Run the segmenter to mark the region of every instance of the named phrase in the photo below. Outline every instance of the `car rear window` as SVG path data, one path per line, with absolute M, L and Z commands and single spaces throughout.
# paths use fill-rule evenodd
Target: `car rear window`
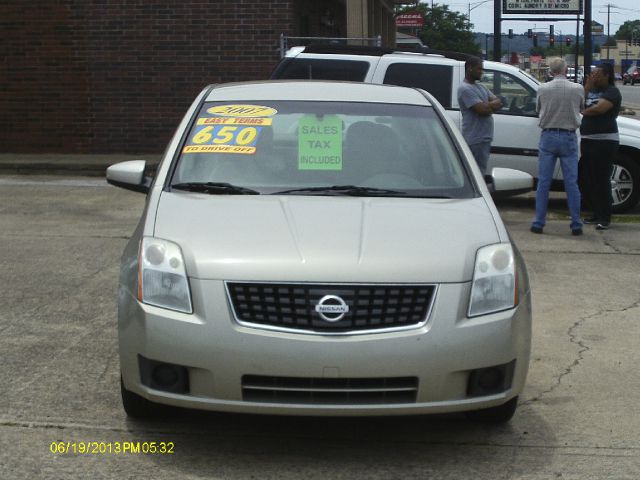
M 416 88 L 420 88 L 430 93 L 446 108 L 451 108 L 452 99 L 453 70 L 451 66 L 411 63 L 394 63 L 388 66 L 383 83 Z
M 220 182 L 250 188 L 264 194 L 280 192 L 284 190 L 342 185 L 391 190 L 405 196 L 424 196 L 454 198 L 472 198 L 475 193 L 460 155 L 441 119 L 431 106 L 358 102 L 284 101 L 257 100 L 252 102 L 206 102 L 197 115 L 182 147 L 171 183 Z
M 285 58 L 274 71 L 271 78 L 276 79 L 309 79 L 324 80 L 355 81 L 360 82 L 364 81 L 370 64 L 366 61 L 348 60 L 307 59 L 301 58 Z

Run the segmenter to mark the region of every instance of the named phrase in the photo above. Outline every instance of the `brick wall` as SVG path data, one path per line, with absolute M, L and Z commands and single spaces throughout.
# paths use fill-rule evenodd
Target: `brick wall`
M 164 2 L 149 0 L 38 0 L 29 2 L 0 2 L 0 153 L 161 153 L 187 108 L 204 86 L 213 83 L 266 78 L 279 58 L 279 36 L 281 32 L 292 33 L 294 26 L 292 0 L 177 0 Z

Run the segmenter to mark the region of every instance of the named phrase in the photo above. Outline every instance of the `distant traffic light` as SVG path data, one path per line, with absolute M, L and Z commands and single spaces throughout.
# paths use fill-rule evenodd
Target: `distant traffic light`
M 513 37 L 513 29 L 509 29 L 508 32 L 508 37 L 509 39 L 513 39 L 514 35 Z
M 572 40 L 570 37 L 567 37 L 566 40 L 566 46 L 569 47 L 571 46 Z
M 552 34 L 549 38 L 549 46 L 552 47 L 555 45 L 555 38 Z
M 536 47 L 538 46 L 538 39 L 537 34 L 533 34 L 533 38 L 532 36 L 533 42 L 533 46 Z

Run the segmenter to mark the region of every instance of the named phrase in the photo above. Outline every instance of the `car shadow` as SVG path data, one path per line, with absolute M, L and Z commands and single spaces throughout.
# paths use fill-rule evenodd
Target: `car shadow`
M 181 475 L 209 473 L 225 478 L 427 478 L 431 475 L 440 478 L 501 478 L 507 472 L 519 467 L 532 475 L 550 463 L 554 448 L 540 448 L 555 445 L 555 437 L 549 425 L 529 408 L 522 407 L 510 423 L 501 425 L 473 422 L 461 414 L 381 417 L 306 417 L 229 414 L 173 409 L 168 417 L 153 421 L 127 421 L 134 441 L 170 441 L 175 443 L 175 453 L 169 463 L 165 457 L 153 456 L 155 460 L 180 471 Z

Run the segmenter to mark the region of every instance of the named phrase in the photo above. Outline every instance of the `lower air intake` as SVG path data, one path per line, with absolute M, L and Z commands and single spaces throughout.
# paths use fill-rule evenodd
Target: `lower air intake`
M 246 375 L 242 377 L 243 401 L 251 402 L 289 404 L 334 405 L 404 404 L 416 402 L 418 386 L 418 381 L 417 377 L 365 378 L 337 379 L 317 378 L 278 377 Z

